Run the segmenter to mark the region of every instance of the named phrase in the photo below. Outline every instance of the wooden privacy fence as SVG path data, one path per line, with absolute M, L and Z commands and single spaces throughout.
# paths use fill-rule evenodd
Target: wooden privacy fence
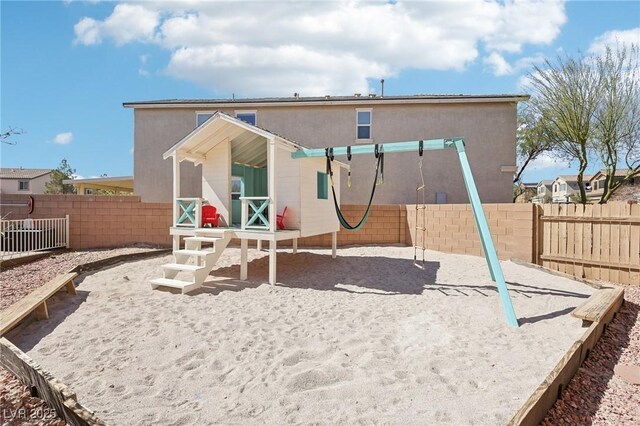
M 602 205 L 578 205 L 568 204 L 564 205 L 550 204 L 542 206 L 537 229 L 537 239 L 539 258 L 536 263 L 546 267 L 582 278 L 607 281 L 623 284 L 640 285 L 640 205 L 636 204 L 632 205 L 624 203 L 610 203 Z

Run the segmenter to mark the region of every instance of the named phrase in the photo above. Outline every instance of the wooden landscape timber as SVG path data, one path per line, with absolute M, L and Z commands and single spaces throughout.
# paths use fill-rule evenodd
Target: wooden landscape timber
M 97 426 L 106 425 L 94 413 L 77 401 L 76 394 L 33 360 L 5 338 L 0 338 L 0 365 L 11 373 L 32 390 L 32 395 L 39 397 L 46 402 L 49 407 L 55 410 L 57 415 L 70 425 L 75 426 Z
M 557 399 L 561 399 L 563 391 L 580 367 L 603 333 L 607 325 L 611 322 L 623 303 L 623 291 L 619 289 L 601 289 L 595 293 L 584 303 L 573 311 L 572 315 L 588 316 L 595 319 L 581 337 L 576 340 L 550 373 L 518 411 L 510 421 L 509 425 L 535 426 L 540 424 Z M 582 325 L 586 325 L 585 320 Z
M 0 336 L 5 334 L 29 314 L 35 310 L 38 320 L 48 319 L 48 315 L 47 300 L 54 294 L 65 286 L 67 293 L 75 295 L 76 291 L 73 280 L 78 274 L 74 272 L 70 272 L 56 277 L 7 308 L 2 311 L 2 317 L 0 320 Z

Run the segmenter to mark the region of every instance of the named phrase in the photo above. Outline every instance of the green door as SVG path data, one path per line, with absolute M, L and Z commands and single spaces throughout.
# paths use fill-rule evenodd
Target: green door
M 232 176 L 231 185 L 231 196 L 232 198 L 231 205 L 232 226 L 240 226 L 241 222 L 241 211 L 242 205 L 240 197 L 244 196 L 245 192 L 244 178 L 239 176 Z

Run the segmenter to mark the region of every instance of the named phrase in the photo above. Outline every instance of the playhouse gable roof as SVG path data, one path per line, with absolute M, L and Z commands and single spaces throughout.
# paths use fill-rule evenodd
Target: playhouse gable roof
M 179 141 L 170 148 L 163 155 L 164 160 L 179 152 L 187 159 L 193 159 L 204 158 L 207 152 L 213 148 L 218 144 L 226 140 L 236 140 L 243 144 L 249 144 L 266 139 L 273 139 L 293 149 L 305 149 L 302 146 L 271 132 L 243 121 L 219 111 L 217 111 L 210 118 Z

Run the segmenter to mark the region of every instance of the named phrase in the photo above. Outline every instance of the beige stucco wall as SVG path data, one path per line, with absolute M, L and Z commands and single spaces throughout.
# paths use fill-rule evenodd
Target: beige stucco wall
M 469 160 L 483 203 L 510 202 L 512 195 L 512 172 L 501 172 L 501 166 L 514 166 L 515 156 L 516 103 L 512 102 L 460 103 L 373 105 L 364 103 L 357 108 L 373 107 L 372 133 L 373 143 L 465 136 Z M 163 152 L 195 128 L 197 112 L 216 110 L 200 107 L 187 108 L 135 108 L 135 194 L 150 202 L 166 202 L 171 200 L 171 161 L 162 159 Z M 303 145 L 314 148 L 351 145 L 356 143 L 356 105 L 329 105 L 325 106 L 274 106 L 251 108 L 257 110 L 257 125 Z M 468 201 L 456 152 L 449 150 L 425 152 L 423 169 L 427 186 L 426 201 L 434 204 L 436 192 L 446 192 L 448 203 L 464 203 Z M 417 153 L 389 154 L 385 159 L 385 183 L 377 189 L 375 204 L 416 203 L 415 189 L 419 181 Z M 361 204 L 368 202 L 374 171 L 374 157 L 354 156 L 352 163 L 352 188 L 347 188 L 344 174 L 342 181 L 342 203 Z M 182 196 L 198 196 L 201 186 L 199 170 L 186 162 L 182 166 Z M 234 116 L 234 108 L 219 110 Z
M 45 190 L 45 185 L 50 179 L 50 173 L 33 179 L 0 179 L 0 193 L 5 194 L 44 194 Z M 29 190 L 25 191 L 19 190 L 19 182 L 24 180 L 29 180 Z

